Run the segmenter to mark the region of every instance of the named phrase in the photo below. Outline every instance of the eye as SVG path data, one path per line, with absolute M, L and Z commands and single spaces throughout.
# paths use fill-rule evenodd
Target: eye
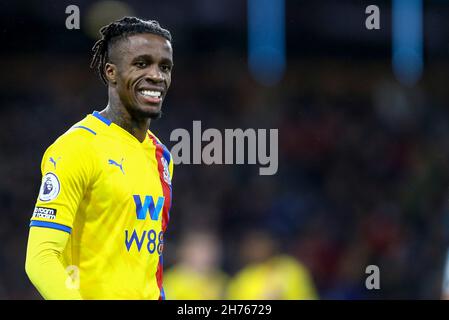
M 143 68 L 147 67 L 147 66 L 146 62 L 142 61 L 138 61 L 133 64 L 139 68 Z
M 161 70 L 164 72 L 170 72 L 172 68 L 170 65 L 161 65 Z

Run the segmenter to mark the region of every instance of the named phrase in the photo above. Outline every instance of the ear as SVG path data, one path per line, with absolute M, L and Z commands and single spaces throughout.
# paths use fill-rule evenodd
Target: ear
M 117 68 L 115 64 L 110 63 L 106 63 L 105 66 L 104 70 L 106 78 L 107 79 L 109 83 L 116 84 L 117 82 L 116 78 L 117 74 Z

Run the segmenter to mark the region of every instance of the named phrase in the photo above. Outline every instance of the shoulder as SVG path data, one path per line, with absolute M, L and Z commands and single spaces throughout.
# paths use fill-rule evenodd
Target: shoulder
M 42 159 L 42 170 L 45 170 L 49 164 L 50 167 L 46 169 L 52 169 L 50 163 L 55 167 L 57 162 L 61 159 L 69 168 L 84 167 L 92 167 L 95 162 L 96 154 L 96 149 L 94 144 L 96 140 L 96 133 L 95 128 L 89 120 L 89 116 L 76 123 L 54 141 L 46 150 Z
M 92 145 L 95 140 L 97 133 L 95 123 L 90 120 L 88 116 L 82 120 L 76 123 L 72 126 L 65 132 L 56 139 L 48 149 L 55 149 L 64 150 L 67 152 L 79 152 L 80 150 L 87 151 Z

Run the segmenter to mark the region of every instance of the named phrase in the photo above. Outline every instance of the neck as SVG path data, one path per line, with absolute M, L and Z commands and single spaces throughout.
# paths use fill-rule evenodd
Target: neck
M 105 109 L 100 112 L 100 114 L 122 128 L 127 131 L 137 139 L 138 141 L 143 142 L 145 138 L 150 125 L 151 119 L 147 118 L 137 118 L 133 117 L 123 105 L 119 99 L 115 99 L 110 97 L 108 103 Z

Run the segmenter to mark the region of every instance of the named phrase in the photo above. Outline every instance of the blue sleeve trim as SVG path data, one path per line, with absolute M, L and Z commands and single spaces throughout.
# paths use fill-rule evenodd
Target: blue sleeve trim
M 84 126 L 75 126 L 72 128 L 79 128 L 84 129 L 90 132 L 95 135 L 96 135 L 96 132 L 91 129 Z
M 56 223 L 52 222 L 40 221 L 31 221 L 30 226 L 31 227 L 39 227 L 50 228 L 59 230 L 64 231 L 70 234 L 72 229 L 70 227 Z
M 99 112 L 95 111 L 94 111 L 92 115 L 97 118 L 103 122 L 107 125 L 110 126 L 110 124 L 113 122 L 108 119 L 102 116 Z

